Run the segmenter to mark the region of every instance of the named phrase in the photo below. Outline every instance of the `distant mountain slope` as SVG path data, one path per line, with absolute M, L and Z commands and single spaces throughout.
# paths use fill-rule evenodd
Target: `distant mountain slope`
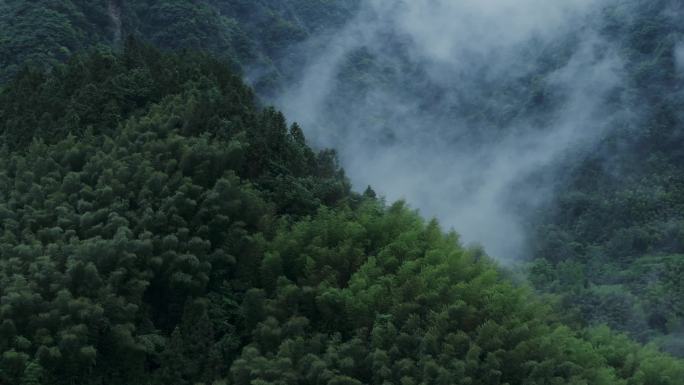
M 684 355 L 684 280 L 684 149 L 684 55 L 684 28 L 680 21 L 684 11 L 682 3 L 675 1 L 622 2 L 606 18 L 603 32 L 619 45 L 625 57 L 629 74 L 624 86 L 632 96 L 632 120 L 613 131 L 587 156 L 570 167 L 568 182 L 558 187 L 552 208 L 536 218 L 536 233 L 532 240 L 533 256 L 537 258 L 532 276 L 540 288 L 565 295 L 568 306 L 578 307 L 581 318 L 589 322 L 605 323 L 645 340 L 670 335 L 661 342 L 666 349 L 680 355 Z
M 135 35 L 148 41 L 161 48 L 172 49 L 186 48 L 211 52 L 221 57 L 230 59 L 259 73 L 264 87 L 270 87 L 281 76 L 274 62 L 283 60 L 296 61 L 298 58 L 287 58 L 289 47 L 310 37 L 338 27 L 353 15 L 358 0 L 309 1 L 297 0 L 213 0 L 191 1 L 171 0 L 155 1 L 105 0 L 75 0 L 57 1 L 49 0 L 25 1 L 10 0 L 0 3 L 0 82 L 5 81 L 24 64 L 37 65 L 46 68 L 69 57 L 74 53 L 98 44 L 117 45 L 128 35 Z

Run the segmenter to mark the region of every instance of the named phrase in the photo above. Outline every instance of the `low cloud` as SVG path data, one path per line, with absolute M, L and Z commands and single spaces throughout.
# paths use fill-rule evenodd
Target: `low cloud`
M 346 27 L 331 36 L 307 42 L 300 52 L 311 52 L 301 76 L 272 101 L 290 118 L 301 123 L 313 145 L 337 148 L 346 171 L 359 190 L 370 184 L 389 200 L 404 199 L 427 216 L 436 216 L 445 226 L 456 229 L 466 242 L 481 243 L 491 255 L 506 261 L 525 253 L 526 238 L 525 215 L 548 202 L 555 183 L 562 178 L 559 167 L 580 157 L 628 114 L 616 107 L 623 69 L 618 51 L 603 39 L 595 26 L 606 1 L 582 0 L 558 2 L 543 0 L 454 1 L 450 0 L 369 0 Z

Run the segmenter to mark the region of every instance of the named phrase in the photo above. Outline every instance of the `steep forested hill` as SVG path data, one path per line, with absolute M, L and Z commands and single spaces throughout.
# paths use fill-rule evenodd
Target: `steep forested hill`
M 76 57 L 46 74 L 25 70 L 2 91 L 2 128 L 4 143 L 0 157 L 0 214 L 3 223 L 0 244 L 0 382 L 11 384 L 293 384 L 433 383 L 438 384 L 677 384 L 684 375 L 684 363 L 637 344 L 604 328 L 573 330 L 559 324 L 555 312 L 526 289 L 512 284 L 481 251 L 462 248 L 455 233 L 444 234 L 435 221 L 427 223 L 400 203 L 387 206 L 369 189 L 363 197 L 352 192 L 331 151 L 315 154 L 306 144 L 299 126 L 287 126 L 284 117 L 273 109 L 256 107 L 252 93 L 222 62 L 203 55 L 162 53 L 130 40 L 122 56 L 103 51 Z
M 682 384 L 684 363 L 659 351 L 684 355 L 684 173 L 681 120 L 684 53 L 681 3 L 671 0 L 616 2 L 597 15 L 600 36 L 617 46 L 626 63 L 624 78 L 607 106 L 636 112 L 618 119 L 597 146 L 563 163 L 550 202 L 534 211 L 521 204 L 531 249 L 525 269 L 530 289 L 478 249 L 463 247 L 457 236 L 424 219 L 401 203 L 388 205 L 369 188 L 362 194 L 354 193 L 333 151 L 310 149 L 300 126 L 258 101 L 299 76 L 308 59 L 299 44 L 313 40 L 322 48 L 356 13 L 359 0 L 36 1 L 0 0 L 0 384 L 517 384 Z M 391 143 L 399 141 L 393 127 L 416 110 L 432 116 L 419 134 L 447 144 L 468 138 L 467 144 L 495 145 L 481 138 L 500 137 L 513 122 L 530 122 L 540 135 L 565 95 L 544 80 L 571 57 L 580 40 L 574 35 L 531 49 L 537 71 L 519 77 L 475 84 L 482 87 L 460 99 L 406 48 L 405 37 L 381 33 L 383 54 L 360 48 L 345 57 L 324 117 L 344 129 L 356 122 L 372 122 L 380 128 L 368 140 Z M 378 84 L 407 101 L 419 95 L 422 101 L 398 117 L 362 116 Z M 463 117 L 474 130 L 466 133 L 428 130 Z

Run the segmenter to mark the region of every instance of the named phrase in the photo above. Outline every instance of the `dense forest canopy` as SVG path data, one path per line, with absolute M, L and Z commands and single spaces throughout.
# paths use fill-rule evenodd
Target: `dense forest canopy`
M 282 84 L 285 73 L 283 68 L 296 68 L 304 58 L 293 55 L 290 48 L 314 35 L 329 33 L 351 18 L 358 5 L 358 0 L 209 0 L 193 1 L 171 0 L 158 1 L 98 0 L 8 0 L 0 2 L 0 81 L 5 81 L 27 64 L 47 68 L 68 58 L 73 54 L 95 45 L 120 46 L 127 35 L 138 35 L 159 48 L 204 50 L 213 53 L 250 73 L 257 88 L 268 93 Z
M 675 384 L 684 374 L 684 364 L 602 328 L 574 331 L 560 324 L 552 309 L 535 298 L 529 290 L 512 284 L 481 251 L 463 249 L 454 233 L 444 234 L 435 221 L 428 223 L 399 203 L 386 207 L 370 190 L 364 195 L 352 193 L 331 152 L 314 153 L 305 143 L 300 127 L 287 125 L 279 112 L 255 106 L 252 92 L 221 62 L 202 55 L 166 55 L 131 40 L 123 55 L 99 52 L 77 57 L 46 75 L 25 70 L 3 92 L 2 117 L 6 142 L 1 159 L 3 236 L 0 251 L 0 281 L 2 285 L 2 382 L 7 383 L 92 384 L 207 383 L 318 383 L 341 384 L 379 383 L 546 384 L 552 383 L 633 384 Z M 112 102 L 108 113 L 99 112 L 103 98 Z M 71 111 L 66 119 L 51 110 Z
M 425 2 L 330 0 L 79 1 L 6 0 L 0 8 L 0 384 L 526 384 L 681 385 L 684 372 L 684 310 L 684 179 L 680 114 L 684 58 L 679 2 L 666 0 L 642 1 L 576 2 L 573 19 L 559 16 L 557 6 L 535 0 L 524 0 L 508 16 L 517 21 L 530 5 L 539 5 L 564 31 L 530 42 L 522 32 L 501 37 L 509 45 L 494 67 L 478 67 L 499 43 L 487 32 L 464 30 L 466 38 L 443 34 L 451 53 L 468 52 L 468 61 L 455 67 L 444 51 L 416 51 L 416 37 L 432 36 L 431 28 L 412 18 L 417 10 L 451 15 L 466 10 L 472 22 L 491 20 L 506 9 L 459 8 L 461 3 L 437 1 L 432 9 Z M 497 215 L 514 224 L 524 247 L 465 246 L 459 235 L 423 218 L 401 201 L 388 204 L 382 196 L 402 196 L 416 184 L 437 191 L 471 167 L 476 174 L 429 206 L 418 197 L 416 204 L 427 211 L 460 206 L 459 220 L 513 238 L 497 225 Z M 422 145 L 444 160 L 402 169 Z M 355 192 L 334 150 L 322 148 L 326 143 L 337 146 L 353 180 L 372 183 L 363 193 Z M 484 252 L 505 250 L 520 259 L 504 268 Z M 586 126 L 577 149 L 556 144 L 574 137 L 575 119 Z M 498 196 L 482 194 L 488 188 L 506 196 L 499 206 L 472 205 Z M 531 144 L 535 157 L 502 156 Z M 513 170 L 524 178 L 499 179 L 496 170 Z M 271 101 L 307 124 L 290 123 Z M 313 136 L 316 150 L 306 141 L 305 132 Z

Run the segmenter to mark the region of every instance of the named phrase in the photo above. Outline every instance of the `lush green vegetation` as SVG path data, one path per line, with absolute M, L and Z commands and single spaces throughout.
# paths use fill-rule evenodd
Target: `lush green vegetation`
M 629 65 L 625 94 L 640 118 L 614 131 L 592 155 L 570 171 L 569 183 L 560 187 L 553 209 L 530 218 L 535 230 L 529 276 L 533 289 L 517 283 L 479 250 L 462 248 L 455 234 L 445 234 L 435 222 L 426 222 L 401 203 L 387 205 L 369 188 L 364 195 L 353 193 L 331 150 L 316 152 L 307 146 L 301 129 L 272 108 L 263 108 L 237 73 L 248 70 L 259 93 L 267 93 L 304 59 L 292 47 L 349 19 L 358 2 L 353 0 L 97 1 L 0 1 L 0 321 L 0 384 L 377 384 L 682 384 L 684 364 L 657 349 L 684 356 L 684 293 L 684 161 L 681 150 L 682 73 L 674 59 L 683 28 L 662 10 L 679 8 L 675 1 L 627 1 L 605 11 L 604 35 L 619 43 Z M 496 128 L 519 114 L 543 116 L 546 106 L 538 88 L 524 87 L 523 97 L 499 96 L 517 107 L 496 112 L 478 98 L 471 100 L 473 115 Z M 357 52 L 342 75 L 345 92 L 355 96 L 360 82 L 377 82 L 390 74 L 363 52 Z M 168 55 L 125 37 L 136 34 L 156 46 L 179 51 Z M 511 90 L 532 79 L 511 79 Z M 644 347 L 628 338 L 658 343 Z M 217 55 L 186 52 L 188 48 Z
M 210 384 L 365 384 L 678 384 L 684 376 L 684 363 L 601 328 L 574 330 L 560 324 L 556 312 L 527 289 L 514 284 L 481 251 L 463 249 L 455 234 L 444 234 L 435 222 L 427 223 L 400 203 L 387 206 L 369 189 L 365 195 L 353 194 L 331 151 L 315 153 L 307 147 L 300 129 L 274 110 L 257 106 L 251 93 L 223 62 L 197 54 L 164 54 L 130 40 L 123 55 L 100 51 L 77 57 L 47 74 L 25 70 L 2 91 L 0 118 L 5 143 L 0 154 L 0 214 L 3 223 L 0 244 L 0 382 L 15 384 Z
M 591 155 L 570 171 L 569 184 L 560 187 L 554 208 L 537 219 L 537 233 L 533 241 L 535 261 L 531 270 L 531 278 L 540 289 L 561 295 L 565 306 L 576 308 L 576 319 L 591 323 L 603 323 L 624 331 L 643 341 L 654 339 L 661 340 L 663 349 L 684 357 L 684 340 L 680 337 L 684 327 L 684 161 L 682 155 L 682 108 L 684 100 L 680 91 L 684 75 L 677 61 L 677 52 L 684 30 L 674 15 L 681 11 L 681 3 L 669 1 L 635 2 L 622 3 L 606 11 L 604 35 L 612 41 L 618 42 L 627 60 L 629 77 L 624 86 L 632 96 L 627 107 L 633 113 L 624 126 L 616 128 Z
M 98 44 L 120 46 L 126 36 L 133 35 L 141 37 L 160 48 L 204 50 L 229 60 L 237 67 L 244 67 L 254 74 L 256 86 L 259 91 L 267 92 L 280 84 L 283 66 L 294 67 L 304 58 L 292 52 L 292 47 L 313 35 L 322 33 L 339 26 L 350 18 L 358 4 L 358 0 L 216 0 L 185 1 L 179 0 L 148 1 L 108 0 L 36 0 L 32 1 L 8 0 L 0 2 L 0 82 L 6 81 L 26 64 L 48 69 L 54 64 L 65 60 L 75 53 Z

